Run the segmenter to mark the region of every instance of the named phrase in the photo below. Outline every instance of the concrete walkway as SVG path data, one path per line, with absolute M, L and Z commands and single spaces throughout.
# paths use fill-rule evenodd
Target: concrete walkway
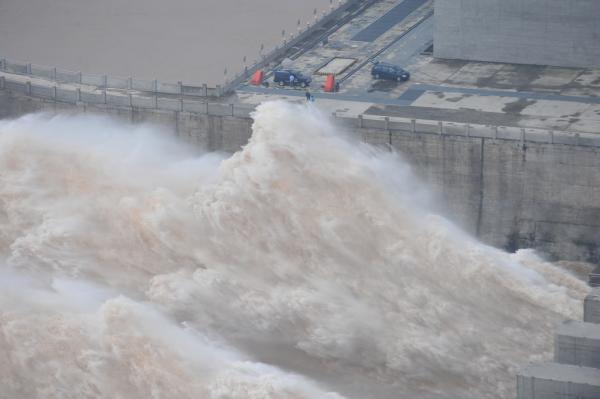
M 423 93 L 426 91 L 469 94 L 481 96 L 512 97 L 517 98 L 543 100 L 558 101 L 586 103 L 587 104 L 600 104 L 600 98 L 594 97 L 575 96 L 559 95 L 533 92 L 521 91 L 499 90 L 459 87 L 453 87 L 440 85 L 420 84 L 413 84 L 400 98 L 401 100 L 412 101 L 416 100 L 415 94 L 418 92 Z

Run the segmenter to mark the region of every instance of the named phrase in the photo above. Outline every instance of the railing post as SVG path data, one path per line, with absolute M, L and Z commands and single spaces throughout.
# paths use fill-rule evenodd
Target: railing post
M 77 102 L 81 102 L 81 90 L 82 89 L 78 88 L 76 90 L 76 100 Z
M 103 91 L 104 104 L 107 104 L 107 94 L 106 87 Z
M 53 100 L 56 101 L 57 99 L 57 86 L 55 86 L 57 85 L 53 86 Z
M 181 96 L 179 100 L 180 106 L 180 112 L 183 112 L 184 108 L 184 101 L 182 97 Z
M 133 81 L 132 77 L 129 77 L 128 80 L 128 88 L 130 91 L 133 87 Z
M 129 105 L 132 109 L 133 107 L 133 97 L 131 93 L 130 92 L 128 96 L 129 98 Z
M 440 136 L 443 135 L 443 122 L 441 121 L 438 122 L 439 134 Z
M 27 94 L 30 95 L 31 95 L 32 91 L 31 86 L 31 82 L 29 81 L 26 82 Z
M 178 81 L 179 93 L 181 95 L 183 95 L 183 85 L 181 81 Z
M 202 86 L 203 96 L 206 97 L 208 96 L 208 88 L 206 83 L 205 82 Z
M 56 81 L 57 79 L 57 69 L 55 66 L 53 69 L 53 80 Z
M 32 64 L 30 63 L 29 62 L 26 66 L 26 70 L 28 75 L 32 75 Z
M 158 91 L 158 81 L 156 78 L 153 83 L 153 89 L 154 93 L 157 93 Z
M 391 150 L 392 144 L 392 133 L 390 129 L 390 118 L 386 116 L 385 119 L 385 128 L 388 134 L 388 143 Z
M 363 127 L 363 116 L 364 115 L 360 114 L 358 116 L 358 127 L 361 128 Z
M 208 101 L 205 103 L 205 107 L 206 115 L 210 114 L 209 113 L 209 103 Z
M 107 88 L 108 86 L 108 76 L 105 74 L 103 77 L 103 84 L 104 88 Z
M 233 118 L 234 114 L 234 104 L 232 103 L 230 105 L 231 111 L 231 115 Z
M 79 83 L 82 84 L 82 79 L 83 81 L 82 76 L 83 76 L 82 72 L 79 72 Z
M 494 139 L 497 139 L 498 137 L 498 126 L 494 126 L 493 128 L 494 132 Z
M 416 134 L 416 119 L 411 119 L 411 132 L 414 134 Z

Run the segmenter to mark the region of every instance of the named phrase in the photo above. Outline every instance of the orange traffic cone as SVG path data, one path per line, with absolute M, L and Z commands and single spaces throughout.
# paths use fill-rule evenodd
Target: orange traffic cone
M 327 92 L 334 92 L 335 90 L 335 77 L 333 74 L 329 74 L 328 76 L 327 74 L 326 81 L 324 87 L 324 91 Z
M 260 86 L 262 84 L 264 77 L 264 71 L 262 70 L 257 70 L 254 74 L 252 79 L 251 82 L 252 85 Z

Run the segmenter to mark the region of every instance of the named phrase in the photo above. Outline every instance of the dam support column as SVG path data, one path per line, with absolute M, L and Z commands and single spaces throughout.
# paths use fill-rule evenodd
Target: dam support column
M 555 362 L 529 365 L 517 375 L 517 399 L 571 399 L 576 398 L 589 399 L 600 398 L 600 316 L 600 288 L 597 288 L 584 299 L 584 321 L 568 320 L 558 328 L 555 338 Z

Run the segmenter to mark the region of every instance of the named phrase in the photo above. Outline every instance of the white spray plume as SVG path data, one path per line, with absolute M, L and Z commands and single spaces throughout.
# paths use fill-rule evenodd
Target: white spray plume
M 504 398 L 514 396 L 514 373 L 529 361 L 551 357 L 553 327 L 565 318 L 578 318 L 587 286 L 570 274 L 526 251 L 511 255 L 481 244 L 430 210 L 428 190 L 416 180 L 398 155 L 353 142 L 313 107 L 271 101 L 257 107 L 252 137 L 247 146 L 230 157 L 191 150 L 153 127 L 124 125 L 101 117 L 35 115 L 0 123 L 0 334 L 0 398 L 323 398 Z

